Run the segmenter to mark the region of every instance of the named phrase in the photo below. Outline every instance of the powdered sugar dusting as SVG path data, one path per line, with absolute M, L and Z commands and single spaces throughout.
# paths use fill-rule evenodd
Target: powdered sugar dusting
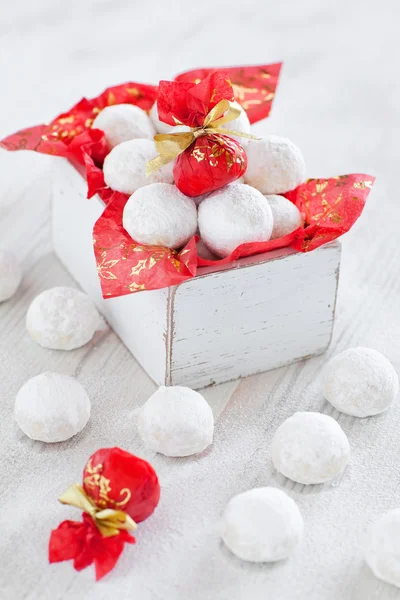
M 26 325 L 29 334 L 40 345 L 47 348 L 63 350 L 71 350 L 81 347 L 91 340 L 95 332 L 101 325 L 102 321 L 94 305 L 88 296 L 82 292 L 73 288 L 65 287 L 55 287 L 41 293 L 33 300 L 27 312 Z
M 149 139 L 135 139 L 120 144 L 113 149 L 106 157 L 103 168 L 105 182 L 111 189 L 128 194 L 133 194 L 138 188 L 158 182 L 173 183 L 173 161 L 146 177 L 146 166 L 149 161 L 157 156 L 158 153 L 155 147 L 154 141 Z
M 65 441 L 83 429 L 90 417 L 90 400 L 82 385 L 75 379 L 58 373 L 46 372 L 27 381 L 21 388 L 16 396 L 14 413 L 16 421 L 25 434 L 32 439 L 47 442 L 56 442 Z
M 248 160 L 248 166 L 245 175 L 245 182 L 253 186 L 259 190 L 264 194 L 281 194 L 295 189 L 298 185 L 304 181 L 305 175 L 305 165 L 303 156 L 300 150 L 288 139 L 272 135 L 258 140 L 251 140 L 246 149 Z
M 212 443 L 214 426 L 214 420 L 211 408 L 203 397 L 198 392 L 182 386 L 174 386 L 170 387 L 161 387 L 146 401 L 137 417 L 137 425 L 140 436 L 147 447 L 164 455 L 180 457 L 199 453 L 203 451 Z
M 182 247 L 197 231 L 197 210 L 194 201 L 180 192 L 176 186 L 165 183 L 154 183 L 148 186 L 138 189 L 129 199 L 125 206 L 123 214 L 123 225 L 126 230 L 136 242 L 152 245 L 163 246 L 176 249 Z
M 274 562 L 288 557 L 300 540 L 304 525 L 302 517 L 296 503 L 284 492 L 277 488 L 266 487 L 252 489 L 235 496 L 228 502 L 223 515 L 221 527 L 221 537 L 230 550 L 241 559 L 253 562 Z
M 272 232 L 273 222 L 271 210 L 263 195 L 257 190 L 251 186 L 239 183 L 233 183 L 212 193 L 199 205 L 198 212 L 199 228 L 202 240 L 216 255 L 223 257 L 228 255 L 240 244 L 253 241 L 269 241 Z
M 92 128 L 99 129 L 104 132 L 108 145 L 112 148 L 123 142 L 133 139 L 140 139 L 145 138 L 149 139 L 153 138 L 155 131 L 154 127 L 146 112 L 137 106 L 129 104 L 119 104 L 105 107 L 93 121 Z
M 330 361 L 325 370 L 324 381 L 324 394 L 327 400 L 339 411 L 358 417 L 365 417 L 381 413 L 391 405 L 399 393 L 399 378 L 393 366 L 387 358 L 372 348 L 358 347 L 348 349 L 337 355 Z

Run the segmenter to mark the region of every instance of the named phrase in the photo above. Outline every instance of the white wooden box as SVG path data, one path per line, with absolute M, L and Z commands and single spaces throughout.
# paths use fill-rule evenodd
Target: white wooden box
M 86 182 L 70 163 L 62 159 L 54 159 L 53 236 L 55 252 L 77 282 L 91 297 L 114 330 L 153 380 L 159 385 L 183 385 L 196 388 L 227 381 L 278 367 L 325 351 L 330 342 L 333 326 L 341 252 L 340 243 L 332 243 L 306 254 L 285 249 L 239 260 L 228 267 L 200 268 L 196 277 L 173 287 L 152 291 L 145 291 L 117 298 L 104 300 L 101 295 L 93 249 L 92 236 L 93 226 L 105 207 L 99 197 L 86 200 Z

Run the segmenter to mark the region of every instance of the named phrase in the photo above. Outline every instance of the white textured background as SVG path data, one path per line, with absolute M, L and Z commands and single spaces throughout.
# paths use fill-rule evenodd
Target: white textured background
M 286 61 L 271 117 L 259 130 L 288 136 L 304 150 L 309 176 L 327 176 L 360 171 L 378 176 L 364 215 L 345 240 L 334 340 L 326 356 L 207 391 L 217 418 L 215 445 L 201 457 L 181 460 L 156 456 L 142 448 L 135 432 L 133 410 L 148 398 L 154 386 L 110 330 L 85 348 L 66 354 L 39 349 L 24 333 L 24 314 L 31 299 L 44 288 L 71 281 L 51 252 L 49 225 L 49 158 L 28 153 L 9 154 L 0 151 L 0 245 L 13 248 L 24 265 L 25 280 L 15 299 L 0 306 L 0 470 L 1 525 L 0 542 L 0 598 L 7 600 L 110 599 L 167 600 L 393 600 L 400 597 L 400 590 L 375 580 L 363 562 L 360 549 L 366 526 L 380 512 L 400 505 L 400 405 L 373 419 L 359 420 L 334 412 L 320 393 L 320 372 L 326 358 L 352 345 L 371 345 L 387 355 L 400 372 L 399 157 L 400 96 L 398 27 L 400 12 L 398 1 L 372 2 L 303 0 L 298 2 L 255 0 L 224 2 L 143 2 L 116 0 L 68 2 L 57 0 L 0 2 L 0 138 L 22 127 L 47 121 L 84 95 L 97 95 L 104 87 L 129 80 L 151 83 L 191 67 Z M 57 504 L 56 498 L 68 484 L 79 479 L 84 462 L 97 447 L 119 445 L 150 460 L 160 475 L 163 496 L 155 515 L 139 527 L 136 547 L 127 547 L 115 571 L 96 585 L 91 568 L 77 574 L 70 563 L 47 566 L 47 543 L 50 529 L 66 518 L 78 517 L 77 512 Z M 285 489 L 299 504 L 306 521 L 304 540 L 291 560 L 271 566 L 246 564 L 234 558 L 218 541 L 218 520 L 225 503 L 235 493 L 261 485 L 276 485 Z M 340 480 L 324 486 L 297 486 L 272 471 L 268 449 L 272 434 L 281 421 L 298 409 L 320 410 L 337 418 L 349 436 L 353 461 Z M 82 434 L 63 444 L 46 445 L 27 439 L 14 424 L 12 414 L 15 394 L 25 380 L 47 369 L 76 375 L 92 396 L 92 420 Z

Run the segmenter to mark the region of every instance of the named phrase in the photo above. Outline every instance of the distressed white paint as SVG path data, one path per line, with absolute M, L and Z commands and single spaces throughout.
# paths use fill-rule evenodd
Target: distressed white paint
M 307 254 L 298 253 L 285 249 L 237 261 L 233 266 L 200 269 L 197 277 L 167 289 L 141 292 L 118 298 L 104 300 L 101 296 L 92 245 L 92 227 L 104 208 L 98 196 L 89 201 L 85 198 L 86 183 L 71 164 L 63 160 L 55 160 L 53 179 L 53 242 L 56 253 L 79 284 L 90 295 L 115 331 L 152 378 L 159 384 L 182 385 L 197 388 L 234 379 L 281 366 L 325 350 L 331 338 L 340 258 L 340 243 L 334 243 Z

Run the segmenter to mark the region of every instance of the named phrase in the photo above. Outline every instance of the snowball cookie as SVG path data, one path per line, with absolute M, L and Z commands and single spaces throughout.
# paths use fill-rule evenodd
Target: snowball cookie
M 12 297 L 17 290 L 21 282 L 22 276 L 20 267 L 15 257 L 12 253 L 0 250 L 0 302 L 7 300 Z
M 167 124 L 163 122 L 159 119 L 158 114 L 157 102 L 155 102 L 152 107 L 150 113 L 150 117 L 153 124 L 157 132 L 164 134 L 184 132 L 188 132 L 192 130 L 189 126 L 181 125 L 174 126 Z
M 230 130 L 243 132 L 249 134 L 251 127 L 249 119 L 246 112 L 238 102 L 234 101 L 232 104 L 241 111 L 240 115 L 237 119 L 230 121 L 222 125 L 221 128 L 229 129 Z M 246 138 L 238 136 L 230 136 L 237 140 L 242 146 L 246 146 L 251 141 Z
M 272 562 L 284 559 L 288 557 L 300 540 L 304 526 L 303 519 L 297 505 L 285 492 L 273 487 L 264 487 L 250 490 L 233 497 L 227 504 L 222 520 L 221 537 L 228 548 L 241 559 L 253 562 Z
M 136 191 L 129 199 L 125 206 L 123 214 L 123 226 L 132 238 L 138 243 L 151 245 L 162 246 L 175 249 L 182 248 L 197 231 L 197 210 L 194 201 L 180 192 L 176 186 L 166 183 L 153 183 Z
M 266 241 L 270 239 L 273 227 L 272 211 L 268 203 L 259 191 L 248 185 L 237 183 L 232 183 L 212 193 L 198 206 L 198 221 L 201 237 L 207 246 L 217 255 L 221 257 L 227 256 L 242 243 L 260 241 Z
M 35 440 L 51 443 L 64 441 L 75 435 L 85 427 L 89 419 L 91 407 L 89 398 L 83 386 L 74 378 L 57 373 L 46 372 L 28 380 L 20 389 L 15 399 L 15 418 L 19 426 L 28 437 Z
M 146 447 L 167 456 L 180 457 L 201 453 L 211 444 L 213 439 L 214 421 L 212 410 L 202 395 L 187 387 L 174 386 L 170 387 L 160 387 L 146 402 L 140 410 L 137 419 L 138 432 Z
M 94 305 L 88 296 L 80 291 L 69 287 L 54 287 L 39 294 L 31 303 L 27 312 L 26 321 L 26 327 L 32 339 L 45 348 L 61 350 L 71 350 L 81 347 L 91 340 L 101 323 L 100 317 Z
M 355 347 L 344 351 L 333 358 L 328 364 L 324 374 L 323 392 L 326 399 L 339 411 L 357 417 L 365 417 L 378 414 L 386 410 L 397 397 L 399 389 L 399 378 L 393 366 L 386 357 L 374 349 L 363 347 Z
M 105 159 L 103 167 L 104 178 L 107 185 L 113 190 L 128 194 L 133 194 L 138 188 L 157 182 L 173 183 L 173 161 L 147 177 L 146 176 L 146 166 L 149 161 L 158 155 L 155 145 L 153 140 L 145 139 L 136 139 L 124 142 L 115 147 L 107 156 Z
M 397 508 L 382 515 L 373 523 L 369 527 L 365 544 L 364 551 L 365 560 L 377 578 L 395 586 L 400 587 L 400 509 Z
M 145 138 L 152 139 L 156 132 L 151 120 L 145 111 L 138 107 L 130 104 L 121 104 L 105 107 L 94 120 L 92 124 L 92 128 L 103 130 L 108 145 L 112 148 L 123 142 L 133 139 L 140 139 Z
M 275 433 L 271 445 L 271 454 L 274 467 L 281 473 L 293 481 L 304 484 L 314 484 L 327 482 L 343 470 L 349 462 L 350 454 L 350 446 L 346 435 L 336 421 L 328 415 L 312 412 L 297 412 L 281 424 Z
M 261 191 L 264 194 L 281 194 L 295 189 L 305 178 L 305 165 L 303 156 L 300 150 L 288 139 L 271 135 L 260 140 L 251 140 L 246 149 L 248 161 L 248 166 L 245 175 L 245 182 Z
M 265 195 L 272 212 L 273 218 L 273 229 L 271 239 L 276 239 L 286 235 L 294 231 L 303 225 L 303 220 L 300 211 L 291 201 L 284 197 L 279 195 Z

